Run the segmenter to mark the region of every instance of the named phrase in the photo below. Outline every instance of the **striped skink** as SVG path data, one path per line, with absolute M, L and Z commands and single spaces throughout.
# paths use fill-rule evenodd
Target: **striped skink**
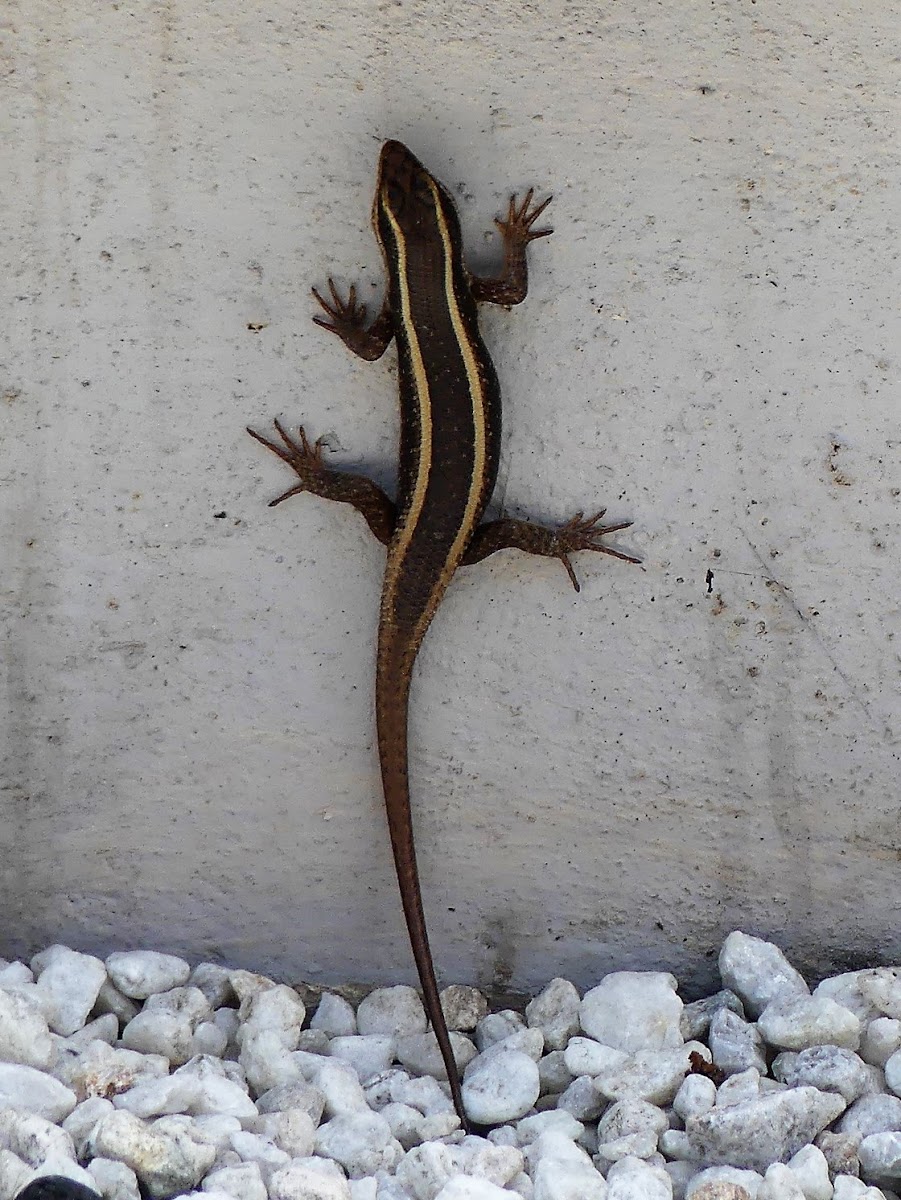
M 277 442 L 249 429 L 249 433 L 293 468 L 300 481 L 271 505 L 303 492 L 351 504 L 362 513 L 376 537 L 388 547 L 379 621 L 375 709 L 385 805 L 403 908 L 427 1010 L 445 1065 L 456 1112 L 467 1127 L 459 1075 L 439 997 L 423 911 L 412 828 L 408 776 L 408 706 L 412 671 L 419 647 L 455 570 L 507 547 L 561 559 L 577 592 L 579 588 L 569 557 L 576 550 L 594 550 L 631 562 L 640 561 L 601 542 L 604 536 L 630 526 L 630 521 L 602 525 L 603 510 L 586 520 L 581 512 L 557 530 L 510 518 L 481 522 L 497 477 L 502 407 L 497 377 L 477 324 L 477 301 L 510 306 L 523 300 L 527 291 L 526 246 L 553 231 L 533 227 L 550 200 L 533 206 L 531 189 L 521 203 L 511 197 L 506 219 L 495 221 L 503 236 L 505 259 L 503 273 L 489 279 L 472 276 L 464 264 L 459 218 L 450 194 L 403 144 L 388 140 L 381 150 L 372 222 L 385 261 L 387 291 L 381 311 L 367 328 L 366 309 L 351 286 L 346 302 L 329 279 L 329 298 L 313 292 L 326 315 L 313 320 L 336 334 L 359 357 L 378 360 L 393 337 L 398 352 L 401 429 L 396 505 L 373 480 L 325 466 L 321 442 L 311 443 L 302 427 L 296 439 L 276 420 Z

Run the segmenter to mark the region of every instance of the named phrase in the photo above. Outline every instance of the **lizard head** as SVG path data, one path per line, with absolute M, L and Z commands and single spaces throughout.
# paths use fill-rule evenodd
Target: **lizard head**
M 459 223 L 454 203 L 446 189 L 438 182 L 408 148 L 398 141 L 389 140 L 382 146 L 373 211 L 373 224 L 378 238 L 386 254 L 401 248 L 407 243 L 439 243 L 449 238 L 455 244 L 454 235 L 459 235 Z

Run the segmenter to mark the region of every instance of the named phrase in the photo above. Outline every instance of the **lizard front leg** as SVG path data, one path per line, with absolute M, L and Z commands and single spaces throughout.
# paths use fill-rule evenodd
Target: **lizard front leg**
M 323 464 L 322 438 L 311 445 L 303 427 L 299 427 L 299 440 L 292 437 L 276 418 L 274 424 L 283 444 L 270 440 L 248 427 L 247 432 L 294 469 L 300 481 L 283 494 L 268 503 L 270 507 L 277 505 L 288 498 L 301 493 L 309 492 L 326 499 L 349 504 L 361 513 L 380 542 L 385 545 L 389 543 L 397 521 L 396 506 L 380 487 L 367 477 L 348 472 L 332 471 Z
M 532 229 L 533 225 L 551 201 L 551 197 L 532 208 L 533 190 L 531 188 L 520 205 L 515 196 L 511 196 L 506 220 L 496 219 L 495 223 L 502 233 L 504 248 L 504 266 L 501 274 L 492 278 L 469 277 L 471 292 L 476 301 L 508 306 L 520 303 L 527 296 L 528 276 L 526 251 L 529 242 L 549 235 L 554 231 L 550 228 Z
M 485 523 L 477 528 L 462 560 L 464 565 L 477 562 L 502 549 L 513 548 L 537 555 L 558 558 L 563 564 L 576 591 L 581 590 L 569 557 L 575 551 L 592 550 L 632 563 L 639 563 L 641 560 L 602 543 L 602 537 L 632 526 L 632 521 L 622 521 L 607 525 L 599 524 L 606 510 L 602 510 L 586 520 L 580 511 L 566 524 L 558 528 L 552 528 L 521 520 L 504 518 Z

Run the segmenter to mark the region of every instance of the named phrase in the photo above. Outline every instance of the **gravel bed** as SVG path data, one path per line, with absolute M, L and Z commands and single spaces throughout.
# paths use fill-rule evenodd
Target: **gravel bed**
M 477 989 L 452 985 L 442 993 L 470 1118 L 483 1134 L 464 1136 L 451 1104 L 438 1050 L 416 990 L 403 986 L 376 989 L 355 1005 L 328 991 L 309 1012 L 297 990 L 256 974 L 146 950 L 112 953 L 105 961 L 55 944 L 25 963 L 0 961 L 0 1200 L 103 1196 L 115 1200 L 533 1200 L 894 1200 L 901 1185 L 901 967 L 860 970 L 824 980 L 812 991 L 776 945 L 735 931 L 724 942 L 719 959 L 723 991 L 684 1005 L 672 974 L 614 971 L 581 996 L 572 982 L 555 978 L 520 1011 L 491 1012 Z M 43 1177 L 65 1177 L 55 1184 L 31 1182 Z

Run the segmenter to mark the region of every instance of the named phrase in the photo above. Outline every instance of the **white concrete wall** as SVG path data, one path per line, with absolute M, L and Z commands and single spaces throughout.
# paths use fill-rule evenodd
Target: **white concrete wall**
M 380 140 L 402 137 L 457 194 L 473 265 L 490 270 L 500 247 L 491 223 L 511 190 L 553 191 L 554 237 L 534 247 L 531 296 L 518 310 L 483 312 L 507 404 L 498 507 L 556 522 L 603 504 L 636 524 L 620 541 L 645 556 L 642 569 L 581 555 L 577 596 L 558 565 L 509 552 L 459 575 L 421 653 L 412 720 L 416 829 L 435 956 L 443 979 L 525 987 L 562 972 L 584 985 L 612 966 L 664 966 L 702 983 L 722 933 L 733 927 L 778 938 L 807 971 L 901 957 L 898 800 L 899 456 L 899 121 L 896 6 L 887 0 L 827 8 L 780 0 L 592 3 L 142 2 L 14 0 L 5 7 L 3 250 L 3 627 L 6 673 L 0 953 L 12 955 L 56 939 L 96 951 L 141 944 L 241 963 L 291 979 L 412 979 L 381 807 L 372 722 L 373 651 L 383 553 L 357 514 L 308 496 L 268 511 L 291 474 L 243 433 L 278 414 L 327 437 L 336 464 L 362 466 L 391 485 L 397 432 L 394 356 L 364 365 L 314 325 L 310 288 L 332 273 L 378 304 L 383 279 L 368 216 Z

